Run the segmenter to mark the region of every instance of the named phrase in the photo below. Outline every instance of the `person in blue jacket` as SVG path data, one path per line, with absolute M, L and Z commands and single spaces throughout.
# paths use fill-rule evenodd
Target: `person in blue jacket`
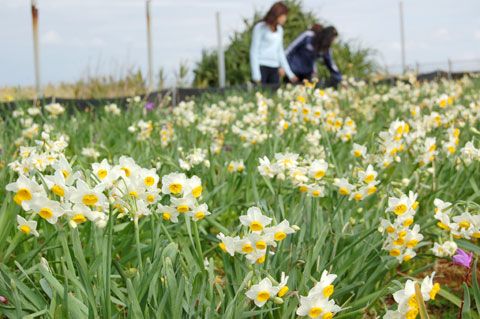
M 287 61 L 292 71 L 300 81 L 306 80 L 310 81 L 316 72 L 316 63 L 317 59 L 322 58 L 325 65 L 330 73 L 330 78 L 328 82 L 329 86 L 336 86 L 342 81 L 342 75 L 335 63 L 333 59 L 331 47 L 338 34 L 337 30 L 332 25 L 324 28 L 320 25 L 316 24 L 311 29 L 306 31 L 301 34 L 290 44 L 286 50 Z
M 277 2 L 272 6 L 263 19 L 254 26 L 253 31 L 250 49 L 250 58 L 251 74 L 253 82 L 265 85 L 278 85 L 280 82 L 280 67 L 283 69 L 290 81 L 295 82 L 297 81 L 295 74 L 291 70 L 287 61 L 283 45 L 283 26 L 287 20 L 288 8 L 283 2 Z

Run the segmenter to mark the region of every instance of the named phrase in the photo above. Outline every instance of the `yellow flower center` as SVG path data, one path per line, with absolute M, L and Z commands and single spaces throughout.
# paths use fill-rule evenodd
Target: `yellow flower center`
M 129 195 L 133 198 L 137 199 L 139 197 L 137 192 L 133 190 L 129 192 Z
M 419 241 L 414 239 L 415 240 L 412 240 L 408 241 L 406 245 L 408 248 L 412 248 L 416 246 L 417 245 Z
M 189 208 L 188 205 L 182 204 L 184 205 L 180 205 L 177 207 L 177 211 L 180 213 L 184 213 L 188 212 Z
M 465 228 L 466 229 L 470 228 L 470 222 L 465 220 L 466 221 L 462 221 L 459 223 L 459 227 L 461 228 Z
M 60 197 L 63 197 L 65 194 L 64 189 L 60 186 L 55 184 L 51 189 L 51 191 L 55 194 Z
M 21 225 L 19 228 L 21 232 L 22 232 L 28 235 L 29 233 L 30 235 L 31 229 L 28 225 Z
M 391 251 L 390 249 L 390 253 L 389 251 L 390 256 L 396 257 L 400 255 L 400 253 L 401 253 L 399 249 L 392 249 Z
M 403 261 L 407 262 L 412 259 L 412 256 L 408 255 L 406 255 L 403 257 Z
M 439 283 L 435 283 L 432 288 L 432 289 L 429 294 L 431 299 L 434 300 L 435 300 L 436 294 L 441 290 L 440 285 Z
M 123 170 L 127 178 L 128 177 L 131 175 L 131 170 L 127 167 L 122 167 L 121 170 Z
M 203 189 L 204 188 L 200 185 L 196 187 L 192 190 L 192 195 L 196 198 L 200 197 L 202 193 Z
M 311 318 L 318 318 L 322 312 L 322 309 L 319 307 L 313 307 L 309 310 L 308 315 Z
M 99 169 L 101 170 L 98 170 L 97 175 L 101 181 L 102 180 L 108 175 L 108 174 L 107 170 L 103 169 Z
M 393 226 L 389 225 L 390 226 L 387 226 L 386 230 L 388 233 L 392 233 L 395 232 L 395 228 Z
M 257 300 L 261 302 L 263 302 L 267 301 L 270 297 L 270 293 L 266 290 L 261 290 L 263 291 L 258 292 L 257 296 Z
M 266 256 L 267 255 L 263 255 L 255 261 L 257 262 L 255 263 L 259 264 L 263 264 L 265 262 Z
M 155 181 L 154 177 L 150 176 L 147 176 L 144 180 L 145 185 L 149 187 L 153 186 Z
M 304 193 L 308 191 L 308 187 L 304 185 L 300 185 L 302 186 L 299 186 L 299 191 L 303 193 Z
M 30 191 L 28 189 L 24 188 L 20 188 L 17 192 L 16 195 L 20 203 L 25 200 L 27 200 L 27 201 L 32 199 L 32 195 Z
M 340 187 L 339 192 L 341 195 L 348 195 L 350 192 L 347 188 L 343 187 Z
M 375 180 L 375 176 L 372 174 L 370 174 L 366 176 L 364 180 L 367 184 L 373 182 Z
M 319 179 L 325 176 L 325 171 L 321 170 L 320 170 L 316 172 L 315 171 L 314 177 L 315 179 Z
M 419 205 L 419 202 L 417 201 L 415 201 L 412 205 L 412 209 L 414 210 L 418 210 L 417 209 Z
M 324 297 L 328 298 L 329 297 L 333 294 L 334 290 L 334 286 L 333 285 L 329 285 L 327 286 L 323 289 L 323 293 Z
M 182 190 L 182 185 L 179 183 L 173 183 L 169 185 L 169 191 L 173 194 L 179 194 Z
M 171 219 L 171 214 L 167 212 L 165 212 L 162 214 L 162 218 L 167 221 Z
M 354 198 L 356 201 L 361 201 L 363 197 L 361 193 L 355 193 Z
M 289 290 L 288 286 L 285 286 L 281 288 L 277 294 L 278 297 L 283 297 Z
M 407 227 L 410 226 L 413 222 L 414 221 L 413 218 L 409 218 L 405 220 L 403 224 L 406 228 Z
M 377 190 L 377 187 L 376 186 L 372 186 L 367 189 L 367 194 L 370 195 L 374 194 Z
M 450 228 L 450 227 L 442 222 L 439 221 L 437 224 L 437 226 L 445 230 L 449 230 Z
M 205 213 L 200 211 L 196 213 L 195 216 L 196 219 L 199 220 L 203 219 L 205 217 Z
M 94 194 L 87 194 L 83 196 L 82 200 L 83 204 L 84 204 L 88 206 L 94 206 L 98 201 L 98 197 Z
M 249 253 L 253 252 L 253 248 L 251 244 L 250 243 L 246 243 L 248 244 L 243 245 L 242 250 L 243 252 L 248 254 Z
M 263 229 L 263 225 L 260 222 L 256 221 L 252 221 L 250 225 L 250 229 L 253 231 L 261 231 Z
M 355 157 L 360 157 L 362 154 L 363 153 L 359 150 L 355 150 L 353 153 Z
M 53 213 L 51 209 L 46 207 L 40 209 L 39 214 L 42 218 L 46 219 L 50 219 L 53 215 Z
M 333 314 L 330 312 L 328 312 L 324 314 L 322 318 L 325 319 L 329 319 L 333 318 Z
M 77 214 L 73 216 L 71 220 L 75 222 L 76 224 L 80 224 L 85 222 L 87 221 L 86 217 L 82 214 Z
M 404 214 L 407 210 L 408 209 L 407 205 L 406 205 L 402 203 L 403 204 L 400 204 L 396 206 L 395 205 L 394 212 L 396 215 L 400 215 Z
M 155 200 L 155 196 L 152 194 L 148 194 L 146 198 L 149 203 L 153 203 Z
M 61 171 L 63 176 L 65 177 L 63 178 L 66 178 L 71 174 L 66 170 L 65 169 Z
M 267 247 L 267 245 L 265 241 L 257 241 L 255 245 L 257 249 L 262 250 L 266 249 Z
M 287 237 L 287 234 L 285 232 L 281 231 L 274 233 L 274 239 L 277 241 L 281 241 Z
M 219 246 L 222 251 L 226 252 L 226 245 L 222 242 L 218 244 L 220 245 Z

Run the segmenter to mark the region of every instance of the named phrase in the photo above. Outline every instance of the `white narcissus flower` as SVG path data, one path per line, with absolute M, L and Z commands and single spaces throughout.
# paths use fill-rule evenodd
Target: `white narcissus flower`
M 158 213 L 162 215 L 163 220 L 168 221 L 172 221 L 170 222 L 177 223 L 178 221 L 178 216 L 179 214 L 175 208 L 173 207 L 162 205 L 158 205 Z
M 219 247 L 224 251 L 228 253 L 233 257 L 236 251 L 237 242 L 241 239 L 237 236 L 234 237 L 226 236 L 222 233 L 218 233 L 217 237 L 221 242 L 220 241 Z
M 367 152 L 367 148 L 365 146 L 354 143 L 353 145 L 352 152 L 351 152 L 354 157 L 361 158 L 365 157 Z
M 241 223 L 245 226 L 249 227 L 251 231 L 256 232 L 261 232 L 265 227 L 271 223 L 272 219 L 262 214 L 260 209 L 259 208 L 254 206 L 255 207 L 251 207 L 247 210 L 247 214 L 239 217 Z
M 51 224 L 55 224 L 60 216 L 62 216 L 65 212 L 61 205 L 56 201 L 51 200 L 45 197 L 35 197 L 33 201 L 31 202 L 30 206 L 32 210 L 36 213 L 42 218 L 46 220 Z
M 187 183 L 187 178 L 185 174 L 181 173 L 172 173 L 162 177 L 162 193 L 165 194 L 182 195 L 184 190 Z
M 266 234 L 270 233 L 272 234 L 275 241 L 281 241 L 286 238 L 288 234 L 292 234 L 296 232 L 295 231 L 290 225 L 288 220 L 284 220 L 276 226 L 265 228 L 264 231 Z
M 39 234 L 36 229 L 37 225 L 37 221 L 28 221 L 21 216 L 17 214 L 17 225 L 18 223 L 17 229 L 26 234 L 27 235 L 31 234 L 37 237 L 39 236 Z
M 10 183 L 6 185 L 6 190 L 9 191 L 15 192 L 14 198 L 13 198 L 15 202 L 19 205 L 21 205 L 24 210 L 29 210 L 31 201 L 33 200 L 35 196 L 45 196 L 45 190 L 35 181 L 28 178 L 23 175 L 19 175 L 19 176 L 16 182 Z
M 328 169 L 328 163 L 323 160 L 316 160 L 311 163 L 309 170 L 309 175 L 315 179 L 318 180 L 324 177 Z
M 336 305 L 334 300 L 329 300 L 317 294 L 310 294 L 309 292 L 308 296 L 300 296 L 300 303 L 299 307 L 296 312 L 297 315 L 302 316 L 307 316 L 310 318 L 327 319 L 331 319 L 335 314 L 342 309 L 337 305 Z
M 269 278 L 265 278 L 257 284 L 252 286 L 246 293 L 246 295 L 249 299 L 253 300 L 256 306 L 261 307 L 271 298 L 275 297 L 279 290 L 278 286 L 274 286 Z
M 172 197 L 170 198 L 172 206 L 176 208 L 177 212 L 182 214 L 190 212 L 195 206 L 196 202 L 195 198 L 191 195 L 190 195 L 185 196 L 180 198 Z
M 193 220 L 195 221 L 199 221 L 203 219 L 207 216 L 211 214 L 208 210 L 208 208 L 207 204 L 204 203 L 196 207 L 192 210 L 190 214 Z
M 108 201 L 106 197 L 103 193 L 104 187 L 106 185 L 100 184 L 91 189 L 83 180 L 78 180 L 76 189 L 72 189 L 72 193 L 69 200 L 73 203 L 83 204 L 92 208 L 100 208 L 102 211 L 108 208 Z

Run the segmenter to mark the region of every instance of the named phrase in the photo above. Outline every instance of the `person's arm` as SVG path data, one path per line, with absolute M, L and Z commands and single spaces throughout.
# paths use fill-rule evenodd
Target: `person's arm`
M 261 80 L 261 77 L 259 61 L 259 56 L 261 36 L 261 25 L 257 24 L 253 29 L 252 35 L 252 39 L 250 49 L 250 58 L 251 74 L 252 80 L 256 82 Z
M 278 54 L 280 61 L 279 61 L 281 66 L 284 70 L 286 74 L 289 79 L 293 79 L 296 77 L 294 73 L 291 70 L 287 60 L 286 57 L 283 45 L 283 29 L 279 27 L 279 31 L 281 32 L 280 36 L 280 40 L 278 44 L 277 51 L 278 49 Z
M 324 62 L 332 77 L 336 82 L 340 82 L 342 79 L 342 75 L 334 61 L 332 56 L 331 53 L 331 49 L 326 52 L 323 54 Z

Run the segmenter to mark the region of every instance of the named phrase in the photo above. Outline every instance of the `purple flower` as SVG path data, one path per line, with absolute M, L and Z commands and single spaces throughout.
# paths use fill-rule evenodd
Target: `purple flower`
M 473 255 L 473 253 L 469 253 L 459 248 L 460 249 L 457 249 L 456 253 L 453 257 L 453 263 L 464 267 L 468 269 L 470 269 L 472 261 Z
M 8 299 L 4 296 L 1 296 L 0 294 L 0 303 L 7 305 L 9 303 Z
M 148 111 L 152 111 L 155 107 L 155 104 L 152 102 L 147 102 L 145 105 L 145 109 Z

